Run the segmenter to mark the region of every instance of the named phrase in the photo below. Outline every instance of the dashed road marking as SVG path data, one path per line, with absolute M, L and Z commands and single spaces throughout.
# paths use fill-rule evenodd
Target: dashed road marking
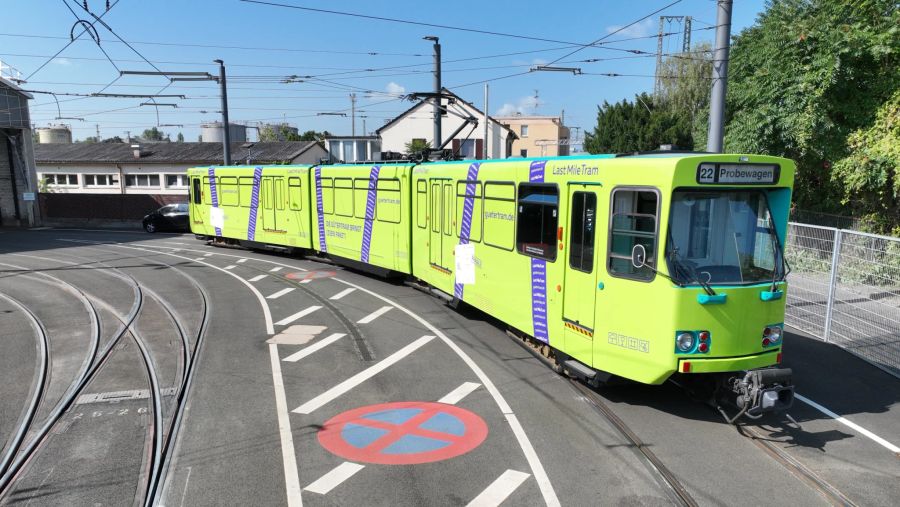
M 199 257 L 192 260 L 196 261 L 204 261 L 206 260 L 205 257 Z
M 204 253 L 204 257 L 210 257 L 214 254 L 210 253 L 206 253 L 205 255 Z
M 237 266 L 235 265 L 229 265 L 224 268 L 226 270 L 231 270 L 235 268 Z
M 304 279 L 299 282 L 301 284 L 306 284 L 311 282 L 313 280 L 311 279 Z
M 278 352 L 276 344 L 270 344 L 269 349 L 275 395 L 276 407 L 286 485 L 287 501 L 289 507 L 302 507 L 301 489 L 299 483 L 299 477 L 287 405 L 286 398 Z
M 323 307 L 314 305 L 301 311 L 296 313 L 281 320 L 275 323 L 275 325 L 286 325 L 291 323 L 322 308 Z
M 335 333 L 318 342 L 290 355 L 282 360 L 288 362 L 295 362 L 335 342 L 347 334 L 342 333 Z
M 411 354 L 435 338 L 433 335 L 425 335 L 402 348 L 376 364 L 362 371 L 312 399 L 294 409 L 293 413 L 309 414 L 352 389 Z
M 501 476 L 492 483 L 467 505 L 470 507 L 493 507 L 498 506 L 524 482 L 531 475 L 526 473 L 513 470 L 506 470 Z
M 341 291 L 330 298 L 328 299 L 334 300 L 338 300 L 355 291 L 356 289 L 352 287 L 346 289 Z
M 348 462 L 344 462 L 321 477 L 305 488 L 305 490 L 323 495 L 328 493 L 334 488 L 339 485 L 364 468 L 364 465 Z
M 248 280 L 250 282 L 256 282 L 266 278 L 267 275 L 262 274 L 253 277 Z
M 238 263 L 244 263 L 249 259 L 245 258 L 242 258 L 235 261 Z
M 851 428 L 896 454 L 900 454 L 900 447 L 895 445 L 881 437 L 841 416 L 825 407 L 795 392 L 794 397 L 818 410 L 824 414 Z
M 482 384 L 470 382 L 465 382 L 442 398 L 437 402 L 454 405 L 478 388 Z
M 269 270 L 271 272 L 278 272 L 282 270 L 283 268 L 279 266 L 277 266 Z
M 266 299 L 276 299 L 297 289 L 290 287 L 278 291 L 266 297 Z
M 393 306 L 384 306 L 379 309 L 356 322 L 360 324 L 365 324 L 369 323 L 373 321 L 393 308 Z

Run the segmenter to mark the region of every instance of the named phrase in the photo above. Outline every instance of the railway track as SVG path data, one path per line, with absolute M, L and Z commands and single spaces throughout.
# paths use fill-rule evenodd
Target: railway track
M 174 271 L 186 279 L 198 292 L 201 312 L 193 347 L 191 346 L 186 324 L 165 299 L 130 275 L 111 265 L 91 259 L 70 257 L 86 262 L 70 262 L 58 259 L 29 257 L 71 266 L 97 265 L 96 271 L 129 285 L 135 295 L 130 311 L 124 314 L 103 298 L 82 290 L 75 284 L 45 272 L 48 268 L 30 268 L 19 265 L 4 263 L 0 265 L 18 270 L 17 275 L 77 294 L 92 316 L 93 339 L 82 369 L 40 428 L 34 425 L 33 416 L 24 419 L 17 430 L 23 437 L 14 439 L 7 452 L 10 456 L 8 465 L 0 469 L 0 500 L 10 493 L 17 481 L 50 438 L 54 428 L 64 417 L 110 359 L 118 345 L 128 338 L 137 346 L 148 382 L 152 408 L 152 422 L 147 426 L 150 451 L 137 484 L 135 503 L 151 505 L 157 502 L 161 494 L 166 471 L 171 462 L 171 451 L 176 441 L 188 392 L 209 320 L 209 297 L 203 286 L 188 274 L 169 264 L 148 258 L 144 260 Z M 179 379 L 174 391 L 174 407 L 168 418 L 164 415 L 163 390 L 157 373 L 158 366 L 148 342 L 137 329 L 138 322 L 146 309 L 147 298 L 152 299 L 163 309 L 164 318 L 170 320 L 180 340 Z M 111 314 L 118 325 L 102 349 L 98 351 L 101 339 L 97 306 Z M 29 441 L 23 442 L 24 434 L 33 434 Z

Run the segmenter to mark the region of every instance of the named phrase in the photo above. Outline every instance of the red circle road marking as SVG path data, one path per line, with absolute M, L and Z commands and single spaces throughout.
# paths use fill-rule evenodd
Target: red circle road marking
M 446 460 L 466 453 L 477 447 L 486 439 L 488 432 L 487 425 L 476 413 L 451 405 L 432 402 L 413 401 L 409 402 L 395 402 L 365 406 L 342 413 L 326 421 L 318 434 L 319 443 L 332 453 L 352 461 L 393 465 L 418 464 Z

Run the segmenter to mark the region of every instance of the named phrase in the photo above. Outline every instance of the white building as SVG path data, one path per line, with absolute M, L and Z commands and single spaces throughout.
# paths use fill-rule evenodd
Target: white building
M 32 226 L 40 224 L 40 209 L 35 205 L 36 179 L 33 152 L 33 144 L 28 101 L 32 96 L 12 81 L 0 76 L 0 226 Z
M 223 147 L 221 143 L 156 143 L 140 145 L 121 143 L 77 143 L 73 144 L 35 144 L 35 161 L 42 192 L 96 194 L 186 194 L 188 187 L 186 172 L 190 167 L 222 165 Z M 328 153 L 319 142 L 288 142 L 231 143 L 232 162 L 237 165 L 309 164 L 319 163 Z
M 442 104 L 448 111 L 442 114 L 441 129 L 444 142 L 471 117 L 478 125 L 465 125 L 445 147 L 458 151 L 461 157 L 468 159 L 499 158 L 509 158 L 512 154 L 512 144 L 516 137 L 512 130 L 448 90 L 444 88 L 443 92 L 451 98 L 442 98 Z M 407 153 L 406 145 L 416 139 L 422 140 L 432 145 L 434 125 L 433 114 L 433 103 L 429 101 L 421 101 L 380 128 L 375 133 L 381 138 L 382 152 Z M 484 120 L 489 122 L 487 146 L 484 146 Z
M 325 140 L 329 155 L 329 162 L 334 163 L 344 162 L 349 163 L 369 161 L 381 161 L 381 142 L 377 136 L 327 136 Z

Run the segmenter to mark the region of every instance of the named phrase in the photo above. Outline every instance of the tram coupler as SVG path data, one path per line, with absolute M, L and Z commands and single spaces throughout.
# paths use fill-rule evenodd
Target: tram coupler
M 767 368 L 747 371 L 741 376 L 728 376 L 721 387 L 720 394 L 731 404 L 739 409 L 738 413 L 731 418 L 719 407 L 720 412 L 729 424 L 745 415 L 753 419 L 757 419 L 767 413 L 786 410 L 792 406 L 794 397 L 794 388 L 792 382 L 792 370 L 788 368 Z

